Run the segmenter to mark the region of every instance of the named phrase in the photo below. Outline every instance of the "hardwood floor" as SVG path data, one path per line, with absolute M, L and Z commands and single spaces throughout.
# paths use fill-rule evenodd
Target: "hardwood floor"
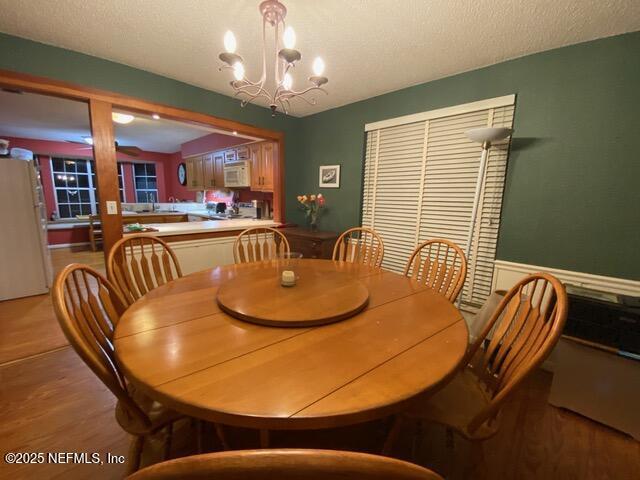
M 129 438 L 120 428 L 114 418 L 115 399 L 67 344 L 55 320 L 48 295 L 0 302 L 0 407 L 3 415 L 0 430 L 0 452 L 97 452 L 102 454 L 127 455 Z M 540 370 L 510 399 L 504 409 L 500 433 L 483 444 L 472 445 L 456 437 L 452 449 L 448 447 L 443 428 L 426 425 L 414 448 L 410 428 L 405 430 L 393 455 L 428 466 L 449 479 L 625 479 L 640 478 L 640 444 L 629 437 L 573 413 L 550 406 L 547 401 L 552 375 Z M 316 432 L 273 432 L 272 447 L 296 447 L 337 448 L 376 452 L 381 446 L 386 430 L 386 422 L 376 422 L 354 427 Z M 9 465 L 2 461 L 0 465 L 0 478 L 15 479 L 29 478 L 107 479 L 122 478 L 126 467 L 118 464 L 93 465 L 79 464 Z M 71 262 L 89 263 L 95 268 L 104 270 L 101 252 L 53 250 L 53 260 L 56 271 Z M 195 430 L 188 422 L 175 432 L 173 456 L 196 453 Z M 258 444 L 257 433 L 248 430 L 226 429 L 233 448 L 255 448 Z M 159 461 L 160 438 L 145 450 L 144 463 Z M 219 448 L 209 427 L 207 449 Z

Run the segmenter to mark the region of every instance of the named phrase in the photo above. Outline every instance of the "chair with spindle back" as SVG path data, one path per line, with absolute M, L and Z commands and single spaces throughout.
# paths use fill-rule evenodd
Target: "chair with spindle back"
M 558 279 L 548 273 L 536 273 L 526 277 L 512 287 L 499 304 L 475 342 L 470 347 L 462 363 L 463 367 L 446 386 L 430 397 L 418 400 L 408 407 L 405 416 L 420 421 L 429 421 L 443 425 L 470 440 L 483 440 L 496 433 L 499 426 L 499 411 L 507 398 L 547 357 L 561 335 L 567 315 L 568 303 L 565 288 Z
M 129 384 L 118 367 L 113 346 L 113 338 L 114 330 L 126 308 L 126 303 L 115 286 L 98 272 L 86 265 L 70 264 L 56 276 L 52 290 L 53 307 L 59 323 L 67 339 L 75 351 L 100 380 L 107 386 L 117 399 L 116 412 L 116 420 L 123 429 L 134 437 L 129 457 L 129 471 L 135 471 L 138 467 L 145 438 L 166 427 L 168 431 L 165 455 L 170 447 L 172 423 L 182 417 L 137 391 Z
M 335 244 L 332 256 L 333 260 L 343 261 L 363 264 L 374 267 L 380 267 L 384 254 L 384 245 L 380 236 L 372 229 L 364 227 L 356 227 L 348 230 L 341 234 Z
M 276 259 L 279 255 L 291 253 L 289 243 L 285 236 L 279 231 L 275 229 L 267 227 L 254 227 L 245 230 L 239 234 L 234 243 L 233 250 L 235 264 L 244 263 L 256 262 Z
M 99 250 L 97 246 L 98 242 L 102 243 L 103 240 L 102 235 L 102 230 L 100 221 L 100 217 L 97 215 L 89 215 L 89 238 L 92 250 L 95 251 Z
M 296 449 L 264 449 L 220 452 L 181 458 L 157 464 L 146 468 L 129 477 L 132 480 L 179 480 L 186 479 L 247 480 L 321 480 L 335 478 L 371 480 L 443 480 L 440 476 L 429 470 L 414 464 L 392 458 L 356 452 L 328 450 Z
M 416 247 L 405 267 L 404 274 L 440 293 L 453 303 L 459 294 L 466 279 L 467 267 L 467 261 L 463 251 L 454 243 L 445 239 L 433 239 L 424 242 Z
M 129 306 L 147 293 L 157 287 L 182 276 L 182 272 L 176 255 L 166 242 L 159 238 L 149 235 L 140 234 L 136 235 L 128 235 L 116 242 L 109 253 L 107 261 L 107 270 L 109 279 L 119 288 Z

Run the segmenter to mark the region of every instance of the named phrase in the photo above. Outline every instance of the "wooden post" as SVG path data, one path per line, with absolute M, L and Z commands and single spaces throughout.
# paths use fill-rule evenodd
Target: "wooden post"
M 105 260 L 111 248 L 122 236 L 122 226 L 121 209 L 119 193 L 118 174 L 115 146 L 115 139 L 112 118 L 112 111 L 111 104 L 104 101 L 91 99 L 89 102 L 90 116 L 98 194 L 99 198 L 99 208 L 103 237 L 103 248 Z M 115 202 L 117 210 L 115 214 L 108 214 L 107 201 Z

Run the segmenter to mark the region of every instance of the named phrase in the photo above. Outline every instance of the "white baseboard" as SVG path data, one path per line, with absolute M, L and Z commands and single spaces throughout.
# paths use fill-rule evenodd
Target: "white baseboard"
M 90 242 L 79 242 L 77 243 L 56 244 L 52 244 L 48 245 L 48 249 L 53 249 L 66 248 L 80 246 L 85 246 L 90 245 Z
M 492 291 L 499 290 L 507 290 L 523 277 L 531 273 L 543 271 L 551 274 L 557 277 L 562 282 L 583 287 L 612 293 L 629 295 L 634 296 L 640 296 L 640 281 L 631 280 L 592 274 L 588 273 L 570 271 L 549 267 L 512 262 L 501 260 L 496 260 L 495 263 L 492 287 Z
M 569 271 L 555 268 L 512 262 L 501 260 L 495 260 L 492 287 L 492 291 L 501 290 L 508 290 L 523 277 L 531 273 L 543 271 L 555 275 L 561 282 L 606 292 L 636 296 L 640 296 L 640 281 L 631 280 L 579 272 Z M 554 349 L 543 364 L 542 369 L 553 372 L 557 357 Z

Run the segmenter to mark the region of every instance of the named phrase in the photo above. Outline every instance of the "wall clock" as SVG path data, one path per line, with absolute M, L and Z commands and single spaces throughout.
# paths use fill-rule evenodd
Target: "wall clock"
M 177 174 L 179 182 L 182 186 L 186 185 L 187 180 L 186 167 L 185 163 L 180 163 L 177 170 Z

